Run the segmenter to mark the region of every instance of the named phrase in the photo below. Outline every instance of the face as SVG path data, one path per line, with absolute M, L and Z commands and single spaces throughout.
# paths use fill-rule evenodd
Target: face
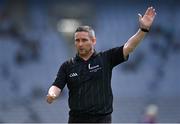
M 93 52 L 94 45 L 96 44 L 96 40 L 94 36 L 94 38 L 88 35 L 90 34 L 87 32 L 76 32 L 75 35 L 75 46 L 79 55 L 81 56 L 85 56 L 85 57 L 89 55 Z

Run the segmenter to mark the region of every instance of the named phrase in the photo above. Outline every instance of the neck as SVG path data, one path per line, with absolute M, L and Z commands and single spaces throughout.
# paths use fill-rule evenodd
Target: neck
M 93 49 L 86 55 L 79 55 L 82 59 L 86 61 L 87 60 L 89 59 L 94 52 L 94 49 Z

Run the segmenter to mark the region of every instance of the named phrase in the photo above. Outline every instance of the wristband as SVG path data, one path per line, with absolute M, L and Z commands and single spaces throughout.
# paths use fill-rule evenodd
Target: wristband
M 149 30 L 144 28 L 140 28 L 141 30 L 141 31 L 145 32 L 149 32 Z

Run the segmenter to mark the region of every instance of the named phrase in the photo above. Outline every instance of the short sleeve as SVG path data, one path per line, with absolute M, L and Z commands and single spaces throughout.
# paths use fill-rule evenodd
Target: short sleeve
M 119 64 L 128 60 L 129 56 L 129 54 L 125 60 L 123 52 L 123 46 L 120 47 L 116 47 L 106 51 L 105 52 L 108 59 L 107 59 L 109 62 L 112 68 L 113 67 L 114 67 Z
M 66 73 L 66 63 L 63 63 L 60 68 L 58 72 L 55 80 L 52 85 L 56 86 L 62 90 L 65 86 L 67 82 Z

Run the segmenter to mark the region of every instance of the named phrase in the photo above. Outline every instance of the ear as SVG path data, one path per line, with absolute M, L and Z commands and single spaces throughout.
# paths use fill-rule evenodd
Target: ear
M 94 36 L 92 39 L 93 45 L 97 44 L 96 43 L 96 38 Z

